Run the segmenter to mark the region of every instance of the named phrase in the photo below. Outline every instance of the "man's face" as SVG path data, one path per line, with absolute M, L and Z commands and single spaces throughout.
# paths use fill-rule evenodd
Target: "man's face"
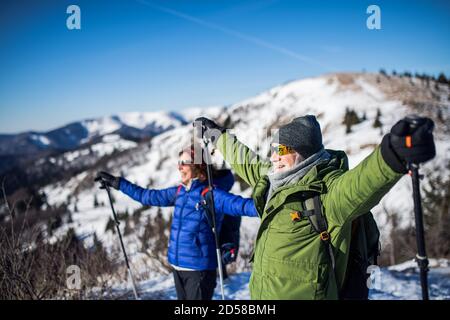
M 183 152 L 179 158 L 178 169 L 180 173 L 182 183 L 185 184 L 189 183 L 189 181 L 197 177 L 197 173 L 193 164 L 191 164 L 192 162 L 190 155 L 187 153 Z
M 294 151 L 281 145 L 273 143 L 271 150 L 271 155 L 270 160 L 272 164 L 274 172 L 278 173 L 286 171 L 292 168 L 296 164 L 297 158 L 300 162 L 302 159 L 301 155 Z

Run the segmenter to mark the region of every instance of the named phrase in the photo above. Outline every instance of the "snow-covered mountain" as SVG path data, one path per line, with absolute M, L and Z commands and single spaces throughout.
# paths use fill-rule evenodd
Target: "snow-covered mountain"
M 421 79 L 361 73 L 341 73 L 327 75 L 295 81 L 275 87 L 256 96 L 229 106 L 206 109 L 188 109 L 175 116 L 171 114 L 131 114 L 76 123 L 75 127 L 83 129 L 84 134 L 76 134 L 78 143 L 101 136 L 105 137 L 114 132 L 116 136 L 102 140 L 95 152 L 107 157 L 102 162 L 78 173 L 41 187 L 41 191 L 45 192 L 48 206 L 67 205 L 72 221 L 63 225 L 54 235 L 62 234 L 69 228 L 74 228 L 77 233 L 87 239 L 94 233 L 112 247 L 116 245 L 115 235 L 105 229 L 111 214 L 106 193 L 95 185 L 93 181 L 96 171 L 103 169 L 145 187 L 163 188 L 179 184 L 179 177 L 176 168 L 178 151 L 192 140 L 193 134 L 191 121 L 201 115 L 210 117 L 232 129 L 239 139 L 263 156 L 268 156 L 270 132 L 295 117 L 307 114 L 315 114 L 321 124 L 325 148 L 347 151 L 351 169 L 373 151 L 382 138 L 396 122 L 407 114 L 416 113 L 434 118 L 436 125 L 435 134 L 437 150 L 437 157 L 423 166 L 422 171 L 426 175 L 422 183 L 427 184 L 427 174 L 437 172 L 448 179 L 450 173 L 445 168 L 450 158 L 450 144 L 448 137 L 450 130 L 450 89 L 448 85 L 427 82 Z M 150 243 L 143 250 L 142 242 L 145 226 L 159 211 L 168 222 L 172 208 L 151 208 L 141 211 L 142 205 L 115 191 L 115 207 L 118 212 L 126 212 L 135 217 L 128 227 L 134 229 L 124 237 L 135 269 L 154 276 L 162 273 L 161 262 L 145 252 L 160 240 L 156 238 L 147 239 Z M 382 242 L 388 243 L 390 230 L 389 212 L 399 213 L 399 228 L 413 224 L 410 177 L 404 176 L 373 210 L 382 232 Z M 126 151 L 111 155 L 111 144 L 121 143 L 121 134 L 117 132 L 128 128 L 143 130 L 154 130 L 155 135 L 150 143 L 135 143 L 122 147 Z M 241 230 L 241 257 L 246 256 L 251 251 L 259 223 L 256 218 L 243 218 Z M 65 159 L 47 158 L 42 160 L 55 164 L 59 161 L 70 163 L 81 156 L 82 150 L 64 154 Z M 344 115 L 352 109 L 360 120 L 349 129 L 343 123 Z M 250 197 L 251 191 L 244 183 L 236 183 L 231 191 Z M 51 135 L 36 135 L 35 142 L 43 144 L 54 140 Z M 248 261 L 240 258 L 235 269 L 242 272 L 248 270 Z M 220 153 L 214 152 L 214 162 L 219 165 L 223 165 Z M 379 121 L 378 126 L 374 126 L 375 120 Z
M 6 188 L 9 194 L 20 188 L 29 186 L 36 188 L 44 184 L 56 181 L 66 174 L 60 174 L 64 172 L 70 175 L 90 168 L 101 159 L 113 153 L 121 152 L 137 145 L 137 142 L 146 141 L 163 132 L 185 125 L 189 122 L 180 114 L 173 112 L 130 112 L 117 115 L 79 121 L 64 126 L 47 132 L 27 132 L 18 134 L 0 135 L 0 175 L 9 177 L 6 181 Z
M 187 123 L 187 121 L 180 115 L 174 112 L 132 112 L 112 116 L 93 119 L 88 119 L 71 123 L 59 128 L 45 132 L 28 132 L 17 134 L 4 134 L 0 135 L 0 156 L 9 155 L 25 155 L 36 154 L 36 152 L 46 150 L 72 150 L 82 145 L 107 134 L 115 133 L 119 134 L 126 139 L 137 139 L 145 137 L 151 137 L 166 131 Z

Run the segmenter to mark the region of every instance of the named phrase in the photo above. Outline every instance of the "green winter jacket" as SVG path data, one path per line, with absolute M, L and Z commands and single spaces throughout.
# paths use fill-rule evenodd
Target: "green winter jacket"
M 266 199 L 269 183 L 267 174 L 271 166 L 270 162 L 262 160 L 246 146 L 241 143 L 231 134 L 223 133 L 217 141 L 217 145 L 225 160 L 232 166 L 236 173 L 253 188 L 252 196 L 261 219 L 261 224 L 257 234 L 254 252 L 252 257 L 253 269 L 249 286 L 252 299 L 337 299 L 339 290 L 343 284 L 349 250 L 352 220 L 368 211 L 378 203 L 402 175 L 392 170 L 383 159 L 378 146 L 368 157 L 352 170 L 348 170 L 348 161 L 345 152 L 326 150 L 333 156 L 326 163 L 315 166 L 296 184 L 282 187 L 273 192 L 270 199 Z M 307 218 L 293 222 L 290 212 L 305 210 L 304 201 L 311 191 L 320 192 L 324 211 L 328 224 L 336 261 L 336 272 L 333 272 L 325 244 L 320 239 L 317 233 L 313 231 Z

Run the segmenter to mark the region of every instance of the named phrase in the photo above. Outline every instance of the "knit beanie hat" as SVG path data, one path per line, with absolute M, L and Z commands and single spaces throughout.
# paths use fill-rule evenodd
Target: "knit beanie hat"
M 314 115 L 307 115 L 306 116 L 298 117 L 294 119 L 289 123 L 279 128 L 272 138 L 272 143 L 282 144 L 292 148 L 304 158 L 306 159 L 319 151 L 323 148 L 321 131 L 320 126 Z

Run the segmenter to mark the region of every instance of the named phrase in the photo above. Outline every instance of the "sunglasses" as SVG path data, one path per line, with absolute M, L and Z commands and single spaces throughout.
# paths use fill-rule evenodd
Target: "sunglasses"
M 280 156 L 282 156 L 288 154 L 294 153 L 294 150 L 290 147 L 281 144 L 277 145 L 274 145 L 276 146 L 271 145 L 270 150 L 272 155 L 274 152 Z
M 178 160 L 178 165 L 181 166 L 187 165 L 191 165 L 193 164 L 192 161 L 188 160 Z

